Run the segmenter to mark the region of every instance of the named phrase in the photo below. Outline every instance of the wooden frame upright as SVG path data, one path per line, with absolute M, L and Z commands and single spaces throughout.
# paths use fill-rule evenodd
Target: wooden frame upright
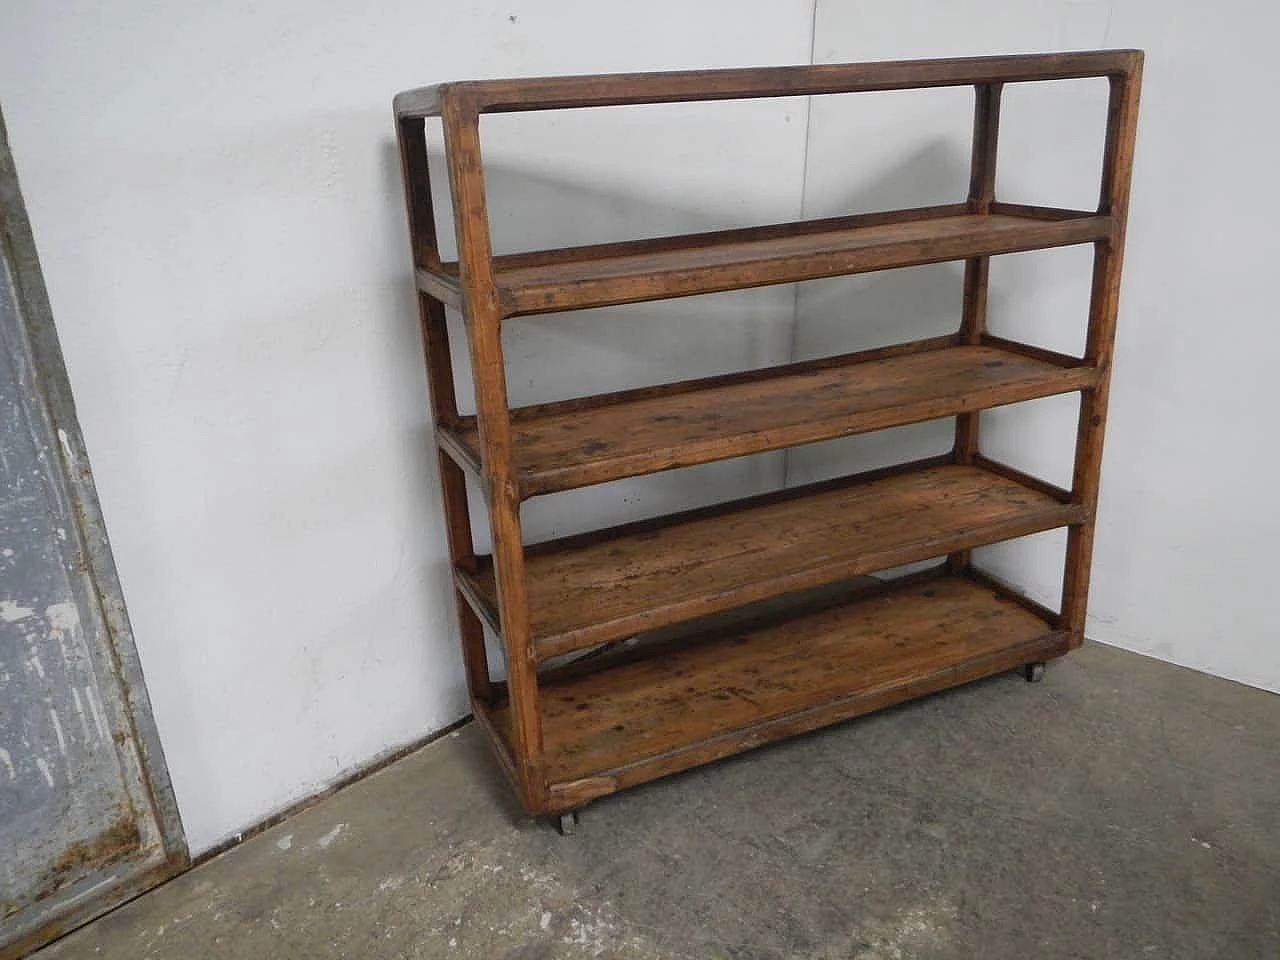
M 529 813 L 565 813 L 598 796 L 755 745 L 1015 666 L 1038 678 L 1041 663 L 1083 642 L 1142 63 L 1140 50 L 451 83 L 400 93 L 395 110 L 463 654 L 472 704 Z M 489 231 L 478 124 L 483 113 L 937 87 L 974 86 L 975 112 L 969 195 L 959 204 L 698 235 L 494 256 Z M 945 260 L 964 261 L 964 309 L 955 335 L 782 367 L 513 410 L 508 402 L 500 327 L 510 317 L 805 280 Z M 532 495 L 945 416 L 957 418 L 952 456 L 529 547 L 521 536 L 520 503 Z M 1009 83 L 1105 76 L 1111 85 L 1098 209 L 1079 211 L 1001 203 L 994 194 L 1001 94 Z M 990 257 L 1083 242 L 1095 247 L 1085 355 L 1076 358 L 992 336 L 985 328 Z M 979 412 L 994 406 L 1069 392 L 1081 393 L 1073 484 L 1065 491 L 982 455 Z M 972 548 L 1053 527 L 1068 529 L 1061 610 L 1047 611 L 973 567 Z M 818 530 L 821 509 L 883 520 L 850 528 L 835 551 L 763 549 L 750 569 L 725 575 L 716 560 L 717 543 L 759 523 Z M 946 561 L 932 572 L 800 605 L 790 612 L 720 623 L 706 618 L 930 556 Z M 442 263 L 437 242 L 425 133 L 427 116 L 441 118 L 458 259 Z M 632 651 L 553 670 L 546 661 L 649 630 L 680 626 L 686 633 L 643 654 Z M 751 677 L 772 669 L 772 692 L 749 710 L 716 706 L 731 698 L 708 664 L 727 657 Z M 705 580 L 690 586 L 660 572 L 636 586 L 636 539 L 681 561 L 707 555 Z M 476 399 L 475 416 L 459 414 L 445 306 L 463 314 Z M 474 475 L 486 501 L 493 555 L 479 558 L 472 542 L 466 474 Z M 508 679 L 493 681 L 486 655 L 485 626 L 501 636 Z M 588 603 L 574 585 L 602 566 L 618 580 Z M 679 675 L 691 720 L 659 715 L 675 695 L 665 676 Z M 822 656 L 836 685 L 814 693 L 817 674 L 793 673 Z M 710 435 L 689 425 L 710 406 L 725 412 Z M 891 651 L 876 640 L 888 627 L 908 638 Z M 805 635 L 786 663 L 769 658 Z

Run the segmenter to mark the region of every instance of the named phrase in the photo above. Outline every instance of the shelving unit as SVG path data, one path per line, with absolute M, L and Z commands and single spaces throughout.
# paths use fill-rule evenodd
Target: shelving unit
M 452 83 L 401 93 L 395 106 L 464 658 L 473 708 L 529 813 L 559 814 L 564 828 L 581 805 L 617 790 L 765 743 L 1014 667 L 1038 680 L 1044 662 L 1081 644 L 1083 632 L 1142 61 L 1141 51 L 1122 50 L 1027 56 Z M 962 204 L 494 257 L 489 239 L 479 135 L 481 113 L 920 88 L 974 86 L 975 115 L 970 193 Z M 515 409 L 508 407 L 500 328 L 513 317 L 747 288 L 953 260 L 965 261 L 964 306 L 956 334 L 802 363 Z M 523 543 L 519 505 L 536 495 L 943 417 L 957 418 L 951 455 L 549 542 Z M 1005 84 L 1106 76 L 1110 89 L 1099 205 L 1093 212 L 1008 204 L 993 197 L 1001 92 Z M 1095 248 L 1085 351 L 1077 358 L 992 336 L 984 328 L 990 256 L 1083 243 Z M 1060 489 L 979 454 L 980 410 L 1075 391 L 1081 395 L 1072 489 Z M 973 567 L 972 548 L 1055 528 L 1068 530 L 1060 610 L 1046 610 Z M 425 134 L 426 117 L 441 117 L 459 260 L 442 263 L 437 247 Z M 445 305 L 464 313 L 478 413 L 460 416 L 454 390 Z M 466 494 L 467 473 L 484 492 L 494 544 L 491 557 L 474 553 Z M 930 571 L 859 587 L 862 575 L 937 558 Z M 486 625 L 502 639 L 508 679 L 492 680 L 484 642 Z

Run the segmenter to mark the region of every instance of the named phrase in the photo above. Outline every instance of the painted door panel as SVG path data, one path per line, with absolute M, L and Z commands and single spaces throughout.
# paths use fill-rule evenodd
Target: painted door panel
M 0 955 L 18 955 L 176 871 L 186 863 L 186 853 L 75 415 L 35 253 L 0 118 L 0 446 Z

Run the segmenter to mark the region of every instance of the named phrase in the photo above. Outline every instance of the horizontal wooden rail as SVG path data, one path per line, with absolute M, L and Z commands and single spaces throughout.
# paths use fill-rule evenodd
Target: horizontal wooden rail
M 997 471 L 930 460 L 799 488 L 526 547 L 526 568 L 532 635 L 538 660 L 546 659 L 760 601 L 975 547 L 1084 522 L 1088 513 L 1055 488 L 1006 468 Z M 503 629 L 497 609 L 498 597 L 489 562 L 480 557 L 476 571 L 456 570 L 457 586 L 496 633 Z M 590 606 L 572 602 L 586 592 Z
M 1092 388 L 1099 374 L 1086 362 L 1004 340 L 1001 346 L 959 345 L 947 337 L 721 376 L 512 410 L 513 468 L 518 497 L 523 498 L 655 472 L 810 443 Z M 436 427 L 438 445 L 461 466 L 483 478 L 482 452 L 476 419 L 462 416 L 456 425 Z
M 727 231 L 494 256 L 493 276 L 501 314 L 505 317 L 605 306 L 807 280 L 944 261 L 1055 247 L 1107 239 L 1116 230 L 1113 219 L 1088 212 L 1029 207 L 1017 208 L 1017 212 L 971 213 L 964 203 L 944 206 L 882 212 Z M 419 266 L 416 274 L 419 290 L 447 304 L 460 307 L 463 299 L 461 275 L 453 262 Z
M 1141 66 L 1142 52 L 1137 50 L 1108 50 L 1087 52 L 710 70 L 450 82 L 402 92 L 393 101 L 398 117 L 440 116 L 445 99 L 457 99 L 479 112 L 513 112 L 655 103 L 815 95 L 1127 75 Z

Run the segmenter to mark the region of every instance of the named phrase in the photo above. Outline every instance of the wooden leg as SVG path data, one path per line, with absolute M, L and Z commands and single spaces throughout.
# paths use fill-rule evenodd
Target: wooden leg
M 1077 446 L 1072 488 L 1073 500 L 1086 508 L 1086 522 L 1069 530 L 1067 546 L 1060 625 L 1070 633 L 1073 647 L 1082 643 L 1086 627 L 1088 594 L 1111 368 L 1118 304 L 1141 75 L 1141 62 L 1127 75 L 1110 77 L 1110 95 L 1099 210 L 1116 218 L 1113 237 L 1096 243 L 1085 357 L 1100 371 L 1097 385 L 1082 395 L 1077 434 Z
M 503 644 L 506 652 L 513 750 L 524 808 L 531 813 L 546 812 L 549 796 L 543 768 L 542 726 L 538 703 L 538 681 L 528 608 L 520 517 L 521 491 L 513 463 L 514 451 L 501 338 L 502 316 L 493 271 L 480 146 L 478 109 L 474 103 L 462 98 L 449 100 L 442 111 L 459 257 L 459 274 L 463 290 L 463 314 L 467 329 L 476 395 L 477 421 L 493 547 L 493 560 Z
M 1085 522 L 1068 530 L 1059 626 L 1070 633 L 1072 647 L 1082 645 L 1085 633 L 1095 525 L 1094 518 L 1097 502 L 1106 393 L 1095 391 L 1086 392 L 1082 397 L 1078 428 L 1076 480 L 1074 484 L 1073 499 L 1087 507 L 1089 517 Z
M 579 816 L 577 811 L 571 811 L 557 814 L 554 821 L 557 829 L 562 836 L 569 836 L 576 833 L 579 822 Z

